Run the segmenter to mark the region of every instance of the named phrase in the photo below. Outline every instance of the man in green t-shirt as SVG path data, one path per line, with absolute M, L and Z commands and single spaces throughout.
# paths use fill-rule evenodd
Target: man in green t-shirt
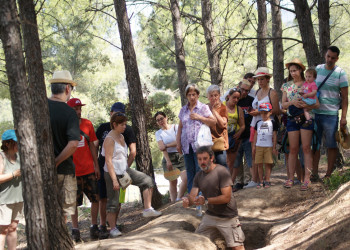
M 325 57 L 326 63 L 316 66 L 317 75 L 316 82 L 320 95 L 318 96 L 320 107 L 314 110 L 315 116 L 315 122 L 317 126 L 317 134 L 321 144 L 323 133 L 325 134 L 325 143 L 328 153 L 328 165 L 326 175 L 325 177 L 329 177 L 333 171 L 338 151 L 335 134 L 338 129 L 338 122 L 341 128 L 345 128 L 347 123 L 347 118 L 346 118 L 348 107 L 348 80 L 345 71 L 338 66 L 335 65 L 339 58 L 340 50 L 335 46 L 330 46 L 327 51 Z M 318 166 L 320 158 L 320 149 L 315 152 L 313 161 L 314 161 L 311 179 L 318 179 Z M 341 112 L 340 123 L 338 116 L 339 108 L 342 108 Z
M 64 212 L 65 218 L 69 215 L 75 214 L 76 200 L 77 186 L 75 174 L 75 168 L 72 156 L 77 148 L 80 137 L 79 120 L 75 111 L 65 103 L 70 99 L 71 92 L 77 84 L 73 81 L 69 71 L 55 71 L 51 80 L 50 79 L 52 96 L 48 100 L 54 148 L 55 158 L 55 164 L 57 168 L 58 180 L 58 189 L 62 192 L 61 196 L 62 200 L 62 205 Z

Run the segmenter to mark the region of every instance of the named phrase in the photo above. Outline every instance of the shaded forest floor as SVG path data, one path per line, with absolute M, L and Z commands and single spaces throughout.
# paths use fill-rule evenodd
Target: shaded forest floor
M 281 163 L 273 169 L 271 188 L 258 190 L 254 188 L 241 190 L 235 193 L 238 206 L 240 219 L 246 238 L 245 245 L 246 249 L 256 249 L 260 248 L 273 249 L 290 249 L 294 248 L 309 249 L 350 249 L 350 183 L 342 185 L 337 191 L 329 192 L 321 181 L 312 184 L 309 190 L 305 192 L 300 191 L 300 185 L 296 185 L 290 189 L 285 189 L 282 185 L 286 177 L 285 165 Z M 123 204 L 118 223 L 122 228 L 123 236 L 113 239 L 90 241 L 89 236 L 90 217 L 88 208 L 80 209 L 79 218 L 79 226 L 83 242 L 76 245 L 76 249 L 138 249 L 142 248 L 153 249 L 225 249 L 224 241 L 220 239 L 216 240 L 215 245 L 206 238 L 192 233 L 200 222 L 200 218 L 195 216 L 195 209 L 183 209 L 181 202 L 174 204 L 167 204 L 162 207 L 163 216 L 155 219 L 146 219 L 141 216 L 142 210 L 142 204 L 138 202 Z M 19 233 L 19 249 L 26 246 L 24 231 L 24 226 L 20 224 Z M 324 158 L 320 166 L 320 176 L 324 175 L 326 167 Z M 350 160 L 350 151 L 345 153 L 345 159 Z M 350 169 L 348 161 L 343 169 Z M 71 224 L 67 223 L 70 232 Z

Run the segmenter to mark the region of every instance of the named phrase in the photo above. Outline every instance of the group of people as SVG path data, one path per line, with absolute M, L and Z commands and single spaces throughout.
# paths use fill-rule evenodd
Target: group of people
M 270 87 L 271 75 L 266 67 L 259 67 L 255 73 L 247 73 L 237 86 L 230 89 L 222 95 L 219 87 L 215 85 L 208 86 L 207 92 L 208 104 L 199 102 L 200 90 L 195 84 L 189 84 L 185 90 L 188 103 L 180 109 L 179 124 L 169 124 L 166 113 L 159 111 L 153 116 L 160 129 L 155 133 L 158 146 L 164 157 L 162 164 L 165 173 L 176 170 L 182 181 L 177 191 L 177 178 L 169 179 L 169 193 L 172 202 L 183 201 L 183 206 L 198 205 L 207 205 L 207 210 L 196 232 L 207 235 L 212 238 L 218 232 L 224 236 L 228 247 L 244 250 L 244 234 L 241 228 L 233 192 L 243 188 L 255 187 L 259 189 L 271 187 L 271 172 L 273 165 L 273 155 L 277 155 L 277 132 L 284 124 L 288 137 L 288 149 L 286 153 L 287 178 L 283 187 L 290 188 L 295 185 L 294 178 L 295 172 L 301 183 L 300 190 L 305 191 L 309 189 L 310 181 L 318 179 L 318 165 L 320 157 L 319 145 L 324 133 L 328 152 L 328 165 L 326 179 L 332 173 L 338 148 L 335 137 L 338 126 L 338 111 L 341 107 L 340 128 L 345 128 L 348 105 L 348 81 L 344 70 L 335 65 L 339 57 L 340 51 L 336 46 L 330 46 L 325 56 L 326 63 L 305 71 L 306 68 L 298 58 L 286 63 L 289 74 L 281 89 L 283 94 L 280 101 L 276 90 Z M 120 207 L 121 179 L 128 178 L 143 191 L 144 206 L 143 217 L 158 217 L 162 214 L 151 207 L 152 191 L 155 182 L 150 176 L 130 168 L 136 155 L 136 137 L 131 127 L 126 124 L 125 105 L 117 101 L 111 108 L 110 122 L 101 124 L 96 131 L 90 121 L 81 117 L 82 102 L 77 98 L 70 99 L 71 92 L 76 85 L 68 71 L 56 71 L 50 81 L 52 96 L 48 99 L 59 187 L 65 216 L 72 215 L 72 236 L 75 241 L 80 241 L 77 206 L 82 205 L 83 193 L 87 196 L 91 203 L 91 219 L 90 236 L 94 239 L 98 238 L 117 237 L 121 234 L 116 225 Z M 19 160 L 17 153 L 17 140 L 14 130 L 8 130 L 2 136 L 2 152 L 0 156 L 0 247 L 5 244 L 6 235 L 9 249 L 16 244 L 16 227 L 19 219 L 23 214 L 23 199 L 21 195 Z M 197 147 L 197 139 L 203 125 L 209 127 L 212 141 L 211 145 Z M 319 143 L 311 146 L 315 133 Z M 106 220 L 111 228 L 110 232 L 107 231 Z M 100 227 L 97 221 L 98 214 L 100 214 Z

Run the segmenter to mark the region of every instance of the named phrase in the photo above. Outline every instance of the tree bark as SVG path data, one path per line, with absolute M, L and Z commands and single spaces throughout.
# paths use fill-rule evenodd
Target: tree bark
M 28 79 L 30 95 L 32 102 L 32 106 L 36 137 L 39 155 L 39 160 L 43 183 L 44 199 L 49 202 L 45 203 L 46 216 L 48 228 L 48 234 L 51 245 L 51 248 L 60 249 L 66 249 L 73 248 L 73 243 L 69 235 L 64 219 L 62 207 L 59 197 L 57 182 L 57 175 L 54 161 L 54 157 L 52 135 L 50 124 L 49 113 L 43 66 L 41 54 L 41 49 L 36 17 L 35 8 L 33 1 L 23 0 L 18 0 L 23 36 L 25 55 L 26 53 L 26 67 L 28 74 Z
M 137 142 L 136 145 L 137 149 L 136 160 L 137 169 L 145 173 L 154 179 L 154 173 L 151 154 L 148 139 L 146 128 L 145 112 L 144 107 L 145 106 L 137 63 L 128 16 L 127 13 L 126 4 L 125 0 L 114 0 L 114 3 L 117 19 L 122 48 L 125 70 L 129 93 L 129 100 L 131 108 L 132 118 L 132 126 L 136 135 Z M 152 202 L 152 206 L 156 208 L 160 207 L 162 203 L 161 195 L 158 190 L 155 184 L 153 191 Z
M 187 101 L 187 99 L 185 95 L 185 89 L 188 83 L 187 73 L 186 72 L 185 57 L 185 53 L 183 41 L 182 25 L 181 21 L 181 17 L 179 8 L 179 4 L 178 0 L 170 0 L 171 7 L 170 8 L 172 15 L 172 20 L 174 36 L 175 46 L 176 59 L 178 78 L 178 84 L 180 93 L 181 101 L 182 106 L 186 105 Z
M 323 60 L 320 54 L 316 40 L 311 17 L 310 9 L 308 5 L 307 0 L 292 0 L 293 4 L 294 4 L 296 16 L 298 23 L 303 43 L 303 47 L 307 58 L 308 66 L 311 67 L 320 64 Z
M 266 41 L 265 39 L 258 39 L 261 38 L 266 38 L 267 36 L 267 18 L 266 5 L 265 0 L 257 0 L 258 16 L 258 29 L 257 34 L 258 38 L 257 43 L 257 55 L 258 63 L 257 67 L 266 67 L 267 65 Z
M 27 83 L 24 58 L 22 51 L 22 47 L 20 31 L 20 24 L 18 18 L 17 9 L 15 0 L 0 0 L 0 33 L 6 60 L 6 70 L 10 87 L 10 91 L 14 121 L 18 142 L 21 165 L 23 188 L 24 208 L 26 223 L 27 245 L 29 249 L 48 249 L 50 248 L 42 187 L 43 187 L 38 156 L 37 141 L 35 135 L 34 124 L 32 112 L 31 101 L 29 94 L 29 87 Z
M 329 21 L 330 17 L 329 8 L 329 0 L 321 0 L 323 1 L 318 1 L 318 10 L 319 30 L 319 39 L 320 51 L 320 55 L 322 58 L 322 62 L 324 61 L 324 57 L 327 51 L 327 49 L 330 45 L 330 28 Z
M 211 0 L 202 0 L 201 2 L 202 14 L 202 24 L 204 31 L 205 38 L 210 69 L 211 83 L 219 86 L 222 87 L 222 75 L 220 69 L 220 54 L 218 48 L 217 50 L 217 45 L 213 30 L 213 22 L 211 14 L 212 12 L 212 5 Z
M 283 65 L 284 57 L 283 43 L 282 39 L 273 39 L 273 74 L 274 88 L 277 92 L 280 100 L 282 96 L 281 87 L 284 77 L 284 63 Z M 281 9 L 279 8 L 280 2 L 280 0 L 271 0 L 272 4 L 271 3 L 272 26 L 272 37 L 275 38 L 282 37 L 282 30 Z

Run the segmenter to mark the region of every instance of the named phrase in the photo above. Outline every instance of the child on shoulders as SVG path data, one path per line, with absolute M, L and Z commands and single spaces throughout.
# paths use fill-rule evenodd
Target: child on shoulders
M 257 122 L 255 128 L 255 132 L 252 150 L 255 157 L 255 163 L 258 167 L 258 183 L 257 188 L 259 189 L 263 187 L 268 188 L 271 186 L 270 178 L 272 167 L 273 162 L 273 158 L 272 154 L 277 155 L 277 151 L 276 147 L 277 141 L 277 134 L 278 126 L 275 121 L 270 119 L 272 112 L 272 105 L 269 103 L 263 103 L 259 105 L 258 111 L 260 112 L 262 119 Z M 263 181 L 264 170 L 263 169 L 263 164 L 265 164 L 265 181 Z

